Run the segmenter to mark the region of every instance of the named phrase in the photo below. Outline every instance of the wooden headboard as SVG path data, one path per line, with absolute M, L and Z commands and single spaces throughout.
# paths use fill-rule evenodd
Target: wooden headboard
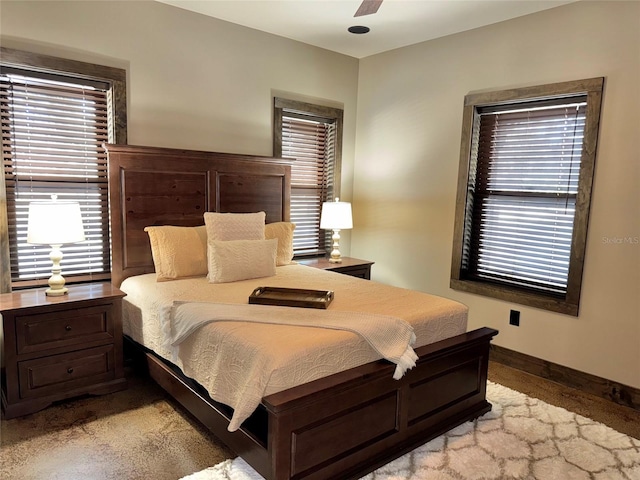
M 112 282 L 118 287 L 126 277 L 154 272 L 148 235 L 144 231 L 144 227 L 161 225 L 196 226 L 204 224 L 203 215 L 206 211 L 242 213 L 265 211 L 267 223 L 289 220 L 290 204 L 290 167 L 287 161 L 268 157 L 138 146 L 106 144 L 105 148 L 108 154 Z

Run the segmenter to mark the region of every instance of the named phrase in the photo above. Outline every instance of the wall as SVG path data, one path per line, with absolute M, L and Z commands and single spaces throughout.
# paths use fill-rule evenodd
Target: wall
M 640 169 L 638 140 L 640 125 L 640 2 L 579 2 L 513 20 L 361 59 L 358 92 L 356 159 L 354 171 L 354 225 L 351 247 L 354 256 L 375 260 L 373 279 L 457 299 L 470 307 L 470 329 L 485 325 L 501 330 L 495 344 L 634 387 L 640 387 Z M 601 76 L 606 77 L 580 312 L 576 318 L 451 290 L 449 286 L 456 188 L 464 95 L 468 93 L 550 83 Z M 521 310 L 521 327 L 508 325 L 509 309 Z M 632 244 L 621 240 L 631 237 Z
M 127 69 L 128 75 L 128 143 L 133 144 L 265 155 L 272 155 L 272 96 L 279 96 L 336 107 L 344 108 L 343 199 L 351 198 L 358 66 L 356 59 L 152 1 L 74 1 L 16 2 L 3 0 L 0 4 L 0 26 L 2 46 Z

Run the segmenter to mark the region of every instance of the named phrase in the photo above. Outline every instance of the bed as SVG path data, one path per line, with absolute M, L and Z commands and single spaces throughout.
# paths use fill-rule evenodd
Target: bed
M 211 285 L 206 278 L 188 278 L 158 283 L 146 227 L 161 226 L 195 227 L 202 225 L 205 212 L 249 213 L 264 212 L 267 225 L 289 221 L 290 168 L 285 160 L 253 156 L 135 146 L 105 145 L 108 154 L 112 251 L 112 282 L 130 294 L 125 299 L 124 326 L 127 341 L 152 378 L 228 446 L 268 480 L 301 479 L 355 479 L 460 424 L 488 412 L 491 408 L 485 397 L 490 341 L 498 332 L 486 327 L 466 333 L 466 307 L 437 297 L 428 298 L 440 306 L 421 316 L 401 309 L 412 299 L 431 296 L 299 265 L 279 265 L 274 276 Z M 400 313 L 410 321 L 416 333 L 417 364 L 396 381 L 397 365 L 363 352 L 354 363 L 316 372 L 308 381 L 266 386 L 256 408 L 237 418 L 243 407 L 213 400 L 219 396 L 204 367 L 194 367 L 192 360 L 209 355 L 203 351 L 213 343 L 226 343 L 241 323 L 220 322 L 203 327 L 177 347 L 151 339 L 162 336 L 142 322 L 147 306 L 166 313 L 175 299 L 188 300 L 187 305 L 208 301 L 204 290 L 228 291 L 223 302 L 240 305 L 254 286 L 259 285 L 330 288 L 336 293 L 330 310 L 348 310 L 357 304 L 360 311 L 373 304 L 365 295 L 389 295 L 386 312 L 372 307 L 371 315 Z M 301 338 L 315 330 L 314 341 L 302 346 L 302 350 L 345 343 L 347 351 L 359 351 L 353 334 L 338 330 L 329 331 L 300 326 L 254 325 L 241 336 L 245 337 L 283 328 L 294 329 L 291 338 Z M 337 355 L 324 355 L 329 364 Z M 272 352 L 283 350 L 274 342 Z M 281 374 L 285 381 L 295 375 Z M 221 334 L 221 338 L 203 336 Z

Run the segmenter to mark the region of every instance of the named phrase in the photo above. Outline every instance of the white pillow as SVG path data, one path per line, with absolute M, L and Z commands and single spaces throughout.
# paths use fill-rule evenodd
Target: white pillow
M 265 212 L 249 213 L 227 213 L 207 212 L 203 215 L 208 239 L 228 241 L 233 240 L 264 240 Z
M 207 242 L 205 226 L 193 227 L 167 226 L 151 226 L 144 229 L 149 236 L 157 281 L 167 281 L 186 277 L 205 276 L 208 270 L 207 259 Z
M 268 239 L 276 238 L 278 241 L 278 245 L 276 262 L 276 266 L 289 265 L 292 261 L 294 253 L 293 248 L 293 236 L 295 228 L 295 224 L 290 222 L 276 222 L 265 225 L 265 238 Z
M 210 283 L 224 283 L 255 278 L 274 276 L 276 272 L 277 239 L 261 240 L 245 240 L 221 241 L 208 239 L 208 267 L 209 272 L 208 279 Z

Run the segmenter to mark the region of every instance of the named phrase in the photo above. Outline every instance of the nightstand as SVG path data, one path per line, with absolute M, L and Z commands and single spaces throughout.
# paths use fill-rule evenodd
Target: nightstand
M 370 280 L 371 267 L 374 263 L 374 262 L 347 257 L 342 257 L 342 263 L 332 263 L 326 258 L 318 258 L 299 260 L 298 263 L 313 267 L 336 272 L 368 280 Z
M 12 293 L 0 294 L 0 309 L 3 331 L 2 405 L 7 419 L 35 412 L 48 406 L 53 402 L 85 394 L 106 394 L 126 388 L 123 367 L 121 308 L 123 293 L 109 283 L 93 283 L 70 286 L 68 295 L 47 298 L 43 289 L 18 290 Z

